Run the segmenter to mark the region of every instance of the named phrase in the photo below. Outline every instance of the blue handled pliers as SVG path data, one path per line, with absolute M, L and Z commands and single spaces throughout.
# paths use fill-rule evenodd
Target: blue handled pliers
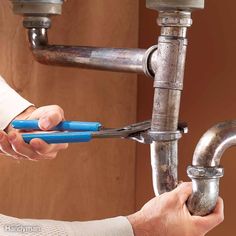
M 38 138 L 43 140 L 49 144 L 56 143 L 67 143 L 84 142 L 88 142 L 94 138 L 123 138 L 132 139 L 142 143 L 149 144 L 152 142 L 149 135 L 146 135 L 150 129 L 151 125 L 151 121 L 150 120 L 142 122 L 119 128 L 111 129 L 107 129 L 103 128 L 101 124 L 97 122 L 89 122 L 67 121 L 62 122 L 51 130 L 52 132 L 23 133 L 22 136 L 25 142 L 28 143 L 34 138 Z M 12 123 L 13 128 L 23 130 L 24 132 L 29 131 L 40 131 L 38 120 L 14 120 Z

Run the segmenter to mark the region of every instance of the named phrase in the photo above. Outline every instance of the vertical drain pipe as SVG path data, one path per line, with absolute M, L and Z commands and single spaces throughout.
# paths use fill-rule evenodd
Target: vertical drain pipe
M 152 122 L 150 134 L 154 141 L 151 145 L 151 158 L 153 182 L 154 191 L 157 196 L 165 192 L 173 190 L 178 185 L 178 172 L 177 168 L 178 164 L 178 139 L 181 138 L 181 134 L 178 129 L 179 109 L 180 107 L 181 93 L 183 89 L 183 83 L 187 43 L 187 28 L 192 25 L 191 12 L 192 10 L 204 8 L 204 0 L 146 0 L 147 8 L 153 9 L 159 11 L 158 23 L 161 27 L 161 35 L 158 41 L 157 59 L 156 62 L 158 66 L 155 74 L 154 89 L 154 100 Z
M 178 139 L 182 137 L 178 129 L 179 112 L 181 96 L 181 92 L 183 88 L 183 83 L 187 45 L 187 41 L 186 37 L 187 29 L 192 24 L 191 13 L 187 11 L 173 11 L 160 11 L 159 16 L 158 23 L 161 27 L 161 35 L 158 40 L 157 61 L 158 67 L 156 73 L 154 84 L 155 91 L 154 100 L 152 120 L 151 133 L 152 137 L 155 141 L 151 145 L 151 159 L 154 190 L 156 195 L 173 190 L 178 184 L 177 168 L 178 162 Z

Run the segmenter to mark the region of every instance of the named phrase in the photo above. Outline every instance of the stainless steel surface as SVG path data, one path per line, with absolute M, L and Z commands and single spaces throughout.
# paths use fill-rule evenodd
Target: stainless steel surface
M 226 121 L 228 122 L 223 122 L 216 125 L 206 132 L 200 140 L 195 150 L 192 163 L 193 167 L 209 168 L 210 167 L 215 168 L 219 168 L 221 158 L 223 154 L 226 150 L 232 146 L 236 145 L 236 121 Z M 197 178 L 192 174 L 189 175 L 192 179 L 195 184 L 195 189 L 193 193 L 188 202 L 188 207 L 193 214 L 204 215 L 210 213 L 215 206 L 216 200 L 218 198 L 219 188 L 219 177 L 216 172 L 213 182 L 207 181 L 210 178 L 208 176 L 204 176 L 200 178 L 197 175 Z
M 153 9 L 156 10 L 167 10 L 169 9 L 184 10 L 203 9 L 204 7 L 204 0 L 146 0 L 146 4 L 147 8 Z
M 154 98 L 152 119 L 151 132 L 152 136 L 161 132 L 168 134 L 174 133 L 178 131 L 179 112 L 181 96 L 181 91 L 183 88 L 183 82 L 187 44 L 186 33 L 191 21 L 191 14 L 188 12 L 182 12 L 175 11 L 161 14 L 158 23 L 162 26 L 161 35 L 158 40 L 157 59 L 157 67 L 154 84 L 155 91 Z M 153 182 L 155 193 L 157 195 L 173 190 L 177 186 L 178 180 L 177 175 L 178 153 L 177 145 L 179 137 L 175 137 L 169 136 L 169 139 L 165 139 L 165 141 L 156 141 L 151 144 L 151 155 Z
M 29 40 L 31 44 L 32 51 L 37 61 L 43 64 L 53 65 L 70 66 L 89 69 L 93 69 L 115 71 L 119 71 L 141 73 L 145 73 L 150 76 L 155 73 L 156 68 L 155 53 L 156 47 L 147 50 L 143 49 L 135 49 L 113 48 L 103 48 L 89 47 L 71 46 L 49 45 L 47 43 L 47 29 L 41 28 L 28 28 L 28 34 Z
M 34 16 L 39 16 L 54 15 L 61 14 L 62 10 L 62 5 L 64 1 L 62 0 L 11 0 L 11 1 L 13 5 L 13 10 L 15 14 L 29 15 Z

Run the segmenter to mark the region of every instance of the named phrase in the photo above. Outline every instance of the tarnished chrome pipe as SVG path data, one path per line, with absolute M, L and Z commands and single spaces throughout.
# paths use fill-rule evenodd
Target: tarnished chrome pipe
M 29 40 L 33 54 L 37 61 L 44 64 L 67 66 L 72 66 L 81 68 L 94 69 L 113 71 L 120 71 L 142 73 L 150 73 L 154 74 L 155 72 L 151 70 L 151 63 L 155 60 L 155 56 L 154 51 L 156 50 L 156 46 L 149 50 L 141 49 L 106 48 L 88 47 L 74 46 L 70 46 L 48 45 L 47 33 L 47 29 L 43 28 L 28 28 L 28 34 Z M 146 67 L 150 64 L 150 68 Z M 150 58 L 149 57 L 150 55 L 154 55 Z
M 173 190 L 178 184 L 177 168 L 178 162 L 178 140 L 181 136 L 178 135 L 179 108 L 180 108 L 181 92 L 183 88 L 183 83 L 185 63 L 187 44 L 186 34 L 187 32 L 187 27 L 190 27 L 192 23 L 191 17 L 191 13 L 187 11 L 182 11 L 171 10 L 167 11 L 161 11 L 159 14 L 158 22 L 161 27 L 161 35 L 158 40 L 157 59 L 157 69 L 154 83 L 155 93 L 153 105 L 152 125 L 150 134 L 151 134 L 154 141 L 151 145 L 151 158 L 153 182 L 153 187 L 156 195 Z M 158 138 L 160 133 L 162 133 L 162 139 Z
M 153 187 L 155 195 L 157 196 L 164 193 L 172 190 L 177 186 L 178 180 L 178 174 L 177 170 L 178 164 L 178 142 L 175 140 L 171 141 L 155 142 L 151 145 L 151 157 L 152 175 Z
M 159 11 L 158 23 L 161 27 L 161 36 L 159 37 L 157 55 L 157 66 L 154 85 L 155 91 L 153 108 L 151 134 L 154 141 L 151 145 L 151 161 L 152 167 L 153 185 L 156 196 L 172 190 L 177 186 L 178 180 L 177 170 L 178 160 L 178 139 L 180 138 L 178 135 L 177 125 L 179 117 L 179 112 L 181 96 L 181 92 L 183 88 L 183 83 L 185 62 L 187 45 L 187 41 L 186 37 L 187 33 L 187 27 L 190 27 L 192 23 L 191 14 L 192 10 L 204 8 L 204 0 L 180 0 L 176 1 L 170 0 L 146 0 L 146 4 L 148 8 Z M 160 138 L 160 133 L 162 134 Z
M 188 176 L 192 179 L 194 187 L 193 193 L 188 201 L 188 206 L 192 214 L 201 215 L 205 215 L 210 213 L 214 208 L 218 197 L 219 189 L 219 178 L 223 176 L 223 170 L 220 166 L 220 161 L 223 154 L 226 150 L 232 146 L 236 145 L 236 121 L 226 121 L 218 124 L 206 132 L 199 142 L 195 150 L 193 158 L 192 166 L 188 168 Z

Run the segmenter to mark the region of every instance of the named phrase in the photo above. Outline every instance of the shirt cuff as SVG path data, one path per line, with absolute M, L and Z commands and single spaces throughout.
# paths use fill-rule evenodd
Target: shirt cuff
M 4 130 L 10 123 L 14 118 L 24 111 L 24 110 L 33 105 L 29 102 L 23 98 L 4 82 L 2 78 L 0 78 L 0 130 Z
M 71 229 L 72 230 L 72 234 L 70 235 L 85 236 L 95 236 L 93 235 L 100 236 L 134 236 L 133 230 L 131 225 L 127 218 L 121 216 L 119 217 L 102 220 L 85 222 L 72 222 L 68 225 Z

